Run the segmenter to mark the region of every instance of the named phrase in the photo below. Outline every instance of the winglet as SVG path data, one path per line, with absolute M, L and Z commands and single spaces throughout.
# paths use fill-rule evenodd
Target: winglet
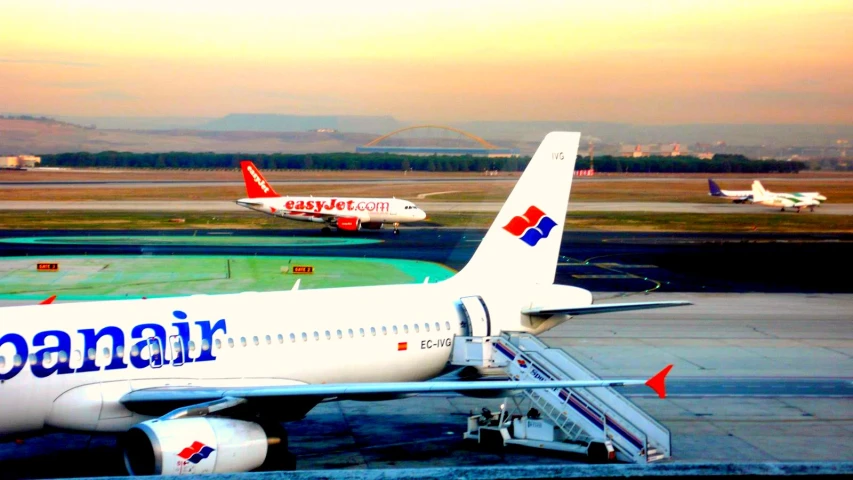
M 660 398 L 666 398 L 665 382 L 665 378 L 670 371 L 674 366 L 671 364 L 664 368 L 648 380 L 647 380 L 645 384 L 654 390 L 658 394 Z
M 53 295 L 44 300 L 39 303 L 41 305 L 45 305 L 53 303 L 54 301 L 57 297 L 57 295 Z

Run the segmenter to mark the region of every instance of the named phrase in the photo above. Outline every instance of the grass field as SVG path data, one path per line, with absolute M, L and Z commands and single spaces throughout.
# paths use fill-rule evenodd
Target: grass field
M 154 297 L 194 294 L 217 294 L 250 291 L 272 291 L 292 288 L 297 279 L 301 279 L 300 288 L 336 287 L 364 285 L 420 283 L 428 276 L 431 282 L 447 279 L 455 272 L 444 266 L 428 262 L 401 260 L 350 259 L 315 257 L 222 256 L 48 256 L 39 257 L 9 258 L 0 259 L 0 299 L 40 300 L 54 294 L 65 300 L 88 300 Z M 58 262 L 60 270 L 53 272 L 37 272 L 35 266 L 36 262 Z M 314 274 L 290 274 L 293 265 L 309 265 L 314 267 Z
M 682 213 L 604 212 L 585 212 L 567 214 L 566 229 L 574 230 L 715 232 L 740 232 L 751 231 L 774 232 L 853 232 L 853 216 L 842 215 L 786 214 L 716 214 Z M 280 230 L 316 228 L 319 233 L 319 225 L 284 220 L 251 212 L 213 214 L 207 213 L 69 212 L 58 214 L 46 212 L 0 212 L 0 229 L 128 230 L 171 229 L 179 230 L 194 229 L 261 229 Z M 495 218 L 493 213 L 460 213 L 431 213 L 429 222 L 419 222 L 418 227 L 433 227 L 487 228 Z M 364 233 L 380 238 L 385 234 L 381 231 Z M 171 222 L 176 218 L 184 219 L 184 223 Z M 403 225 L 402 232 L 411 227 Z

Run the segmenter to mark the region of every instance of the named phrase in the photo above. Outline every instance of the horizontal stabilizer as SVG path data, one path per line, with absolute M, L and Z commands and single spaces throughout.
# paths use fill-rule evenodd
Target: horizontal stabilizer
M 521 313 L 526 315 L 537 316 L 547 316 L 561 314 L 574 316 L 581 315 L 627 311 L 670 307 L 691 305 L 691 302 L 683 301 L 662 301 L 660 302 L 647 302 L 591 305 L 578 307 L 554 308 L 538 307 L 523 309 Z

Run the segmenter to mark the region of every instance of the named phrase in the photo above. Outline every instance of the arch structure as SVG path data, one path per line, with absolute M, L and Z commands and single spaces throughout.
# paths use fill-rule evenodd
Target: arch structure
M 360 153 L 382 152 L 387 153 L 420 154 L 479 155 L 493 156 L 497 157 L 518 156 L 518 150 L 500 147 L 493 144 L 474 134 L 453 127 L 429 124 L 405 127 L 381 136 L 356 149 Z M 479 144 L 479 148 L 452 148 L 430 147 L 397 147 L 380 145 L 383 141 L 402 133 L 421 129 L 438 129 L 459 134 Z
M 376 146 L 384 140 L 401 133 L 412 130 L 419 129 L 440 129 L 460 134 L 480 144 L 483 148 L 490 149 L 498 149 L 500 148 L 475 135 L 453 127 L 436 125 L 416 125 L 402 128 L 381 136 L 366 144 L 365 147 L 372 147 Z

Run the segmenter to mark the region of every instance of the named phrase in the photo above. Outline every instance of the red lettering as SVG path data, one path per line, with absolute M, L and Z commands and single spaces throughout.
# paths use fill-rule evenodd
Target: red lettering
M 292 210 L 294 206 L 294 201 L 292 200 L 288 200 L 285 204 L 285 209 L 290 210 Z
M 350 211 L 352 211 L 354 202 L 353 200 L 349 200 L 347 203 L 347 209 Z
M 343 210 L 345 207 L 346 203 L 342 201 L 338 201 L 336 205 L 337 210 Z

